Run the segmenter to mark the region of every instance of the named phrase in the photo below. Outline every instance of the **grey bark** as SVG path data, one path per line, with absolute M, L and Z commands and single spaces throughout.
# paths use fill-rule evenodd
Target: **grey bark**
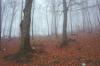
M 67 14 L 68 10 L 66 0 L 63 0 L 63 13 L 64 17 L 62 18 L 64 18 L 63 23 L 63 32 L 62 41 L 63 41 L 62 45 L 66 44 L 67 42 Z
M 31 50 L 32 50 L 30 43 L 30 27 L 31 19 L 31 15 L 32 1 L 34 0 L 26 0 L 25 5 L 24 11 L 23 9 L 24 15 L 23 20 L 22 20 L 20 25 L 21 35 L 21 51 L 24 52 L 24 51 L 27 52 Z
M 86 11 L 87 14 L 86 14 L 88 22 L 88 25 L 89 33 L 92 33 L 92 23 L 90 17 L 90 13 L 88 8 L 87 8 Z M 86 3 L 86 8 L 87 6 L 88 7 L 88 2 L 86 1 L 85 5 Z
M 32 22 L 31 20 L 32 24 L 32 40 L 34 40 L 34 32 L 33 28 L 34 22 L 33 23 L 34 19 L 34 14 L 35 4 L 35 0 L 33 0 L 33 7 L 32 18 Z
M 100 5 L 99 0 L 96 1 L 99 12 L 99 16 L 100 14 Z
M 72 18 L 72 14 L 71 9 L 73 8 L 70 8 L 70 21 L 71 33 L 72 36 L 73 32 L 73 27 Z
M 60 47 L 62 47 L 67 44 L 68 44 L 67 33 L 67 22 L 68 18 L 67 20 L 68 16 L 68 11 L 70 4 L 71 0 L 69 2 L 67 6 L 66 0 L 63 0 L 63 15 L 64 15 L 63 19 L 64 17 L 63 21 L 63 25 L 62 38 L 62 43 Z
M 83 29 L 83 32 L 85 32 L 85 24 L 86 26 L 85 21 L 85 13 L 83 9 L 81 10 L 82 14 L 83 26 L 82 25 Z M 82 2 L 81 7 L 84 8 L 84 3 L 83 4 Z
M 14 18 L 16 14 L 16 8 L 17 4 L 16 6 L 16 1 L 12 1 L 11 5 L 12 9 L 12 13 L 10 26 L 9 31 L 9 39 L 11 39 L 12 31 L 13 24 L 14 22 Z
M 46 18 L 48 30 L 48 37 L 49 35 L 49 26 L 48 15 L 48 11 L 47 13 L 48 8 L 47 6 L 46 11 Z
M 52 32 L 57 38 L 57 18 L 56 5 L 56 0 L 53 0 L 52 3 Z

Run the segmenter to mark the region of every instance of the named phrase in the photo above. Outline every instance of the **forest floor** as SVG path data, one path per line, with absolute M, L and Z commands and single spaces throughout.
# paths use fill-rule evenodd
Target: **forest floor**
M 74 42 L 74 40 L 69 42 L 70 43 L 63 48 L 59 48 L 58 46 L 60 45 L 61 41 L 60 39 L 48 38 L 43 37 L 39 38 L 37 38 L 36 37 L 35 42 L 37 45 L 36 49 L 37 48 L 46 52 L 39 54 L 34 54 L 33 59 L 32 57 L 32 62 L 28 63 L 17 63 L 14 61 L 8 61 L 3 59 L 2 57 L 6 56 L 8 54 L 12 54 L 18 51 L 20 44 L 19 45 L 19 40 L 17 39 L 12 39 L 11 41 L 5 40 L 3 40 L 2 45 L 3 43 L 3 47 L 7 48 L 3 50 L 5 51 L 4 52 L 0 52 L 0 66 L 82 66 L 82 64 L 86 64 L 86 66 L 100 66 L 100 35 L 96 34 L 91 34 L 81 33 L 80 35 L 79 33 L 77 37 L 77 35 L 73 36 L 70 37 L 76 39 Z

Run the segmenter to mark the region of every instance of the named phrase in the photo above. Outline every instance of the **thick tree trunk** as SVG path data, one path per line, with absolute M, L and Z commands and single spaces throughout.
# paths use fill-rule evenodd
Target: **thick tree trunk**
M 31 19 L 31 15 L 32 1 L 34 0 L 26 0 L 25 7 L 23 13 L 24 11 L 24 16 L 22 21 L 21 22 L 20 26 L 21 32 L 21 43 L 22 47 L 21 45 L 21 51 L 24 52 L 28 52 L 32 50 L 30 43 L 30 27 Z
M 30 43 L 30 27 L 31 19 L 31 15 L 32 1 L 34 0 L 26 0 L 25 5 L 25 7 L 23 11 L 24 12 L 24 16 L 22 20 L 20 25 L 21 37 L 21 44 L 19 52 L 13 55 L 8 56 L 4 57 L 7 59 L 11 59 L 12 61 L 12 59 L 17 61 L 19 62 L 20 61 L 24 62 L 25 60 L 25 62 L 28 61 L 26 62 L 30 61 L 30 60 L 32 57 L 32 51 L 33 53 Z M 29 57 L 30 55 L 30 59 Z M 18 60 L 16 60 L 16 59 L 17 59 Z
M 68 10 L 66 2 L 66 0 L 63 0 L 63 13 L 64 17 L 62 18 L 64 18 L 63 23 L 63 30 L 62 41 L 62 45 L 61 46 L 65 45 L 66 43 L 67 45 L 67 16 Z

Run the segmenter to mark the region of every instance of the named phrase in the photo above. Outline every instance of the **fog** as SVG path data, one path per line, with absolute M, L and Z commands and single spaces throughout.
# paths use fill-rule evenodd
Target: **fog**
M 34 5 L 35 6 L 31 8 L 34 9 L 34 13 L 33 15 L 33 11 L 32 9 L 33 23 L 34 23 L 33 26 L 34 35 L 48 35 L 48 26 L 47 21 L 48 19 L 49 27 L 49 31 L 51 35 L 52 23 L 52 0 L 36 0 Z M 12 18 L 12 13 L 14 4 L 15 6 L 15 16 L 13 16 L 13 22 L 11 34 L 13 36 L 19 36 L 20 34 L 20 30 L 21 14 L 22 0 L 2 0 L 2 36 L 8 36 L 9 34 L 10 25 Z M 85 22 L 86 23 L 87 23 L 88 19 L 87 18 L 87 17 L 91 17 L 90 18 L 92 24 L 92 28 L 95 28 L 95 24 L 98 25 L 97 18 L 93 16 L 98 16 L 99 13 L 96 5 L 96 0 L 87 0 L 89 9 L 89 14 L 91 15 L 86 16 L 85 19 L 83 19 L 82 14 L 81 7 L 82 9 L 81 4 L 81 3 L 82 0 L 75 0 L 72 3 L 73 4 L 74 2 L 75 1 L 76 3 L 80 3 L 80 4 L 76 4 L 72 5 L 70 7 L 68 13 L 68 32 L 71 32 L 71 28 L 74 31 L 76 31 L 80 29 L 82 29 L 83 23 L 84 20 Z M 56 17 L 58 29 L 57 31 L 59 35 L 60 34 L 62 33 L 62 27 L 63 17 L 62 10 L 63 12 L 62 7 L 62 5 L 61 3 L 63 2 L 60 0 L 56 0 L 56 4 L 55 6 L 57 7 L 57 5 L 61 4 L 59 7 L 60 8 L 56 8 L 57 11 L 58 9 L 57 15 L 57 19 Z M 32 23 L 31 26 L 30 30 L 31 30 L 30 34 L 32 34 Z M 23 7 L 25 4 L 25 0 L 23 0 L 24 2 Z M 85 5 L 84 2 L 83 4 Z M 72 23 L 72 28 L 71 26 Z M 85 27 L 87 28 L 88 26 Z M 82 1 L 86 1 L 84 0 Z M 47 9 L 47 13 L 46 11 Z M 85 6 L 84 7 L 85 9 Z M 86 24 L 87 25 L 89 24 Z

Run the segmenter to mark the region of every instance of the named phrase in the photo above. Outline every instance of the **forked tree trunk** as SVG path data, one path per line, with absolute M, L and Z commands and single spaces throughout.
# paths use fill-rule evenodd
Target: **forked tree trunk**
M 68 10 L 70 6 L 71 0 L 69 0 L 69 2 L 67 6 L 66 0 L 63 0 L 63 15 L 64 15 L 63 19 L 64 17 L 63 21 L 63 25 L 62 38 L 62 45 L 61 43 L 60 47 L 64 47 L 63 46 L 68 44 L 67 33 L 67 23 L 68 19 L 67 21 L 68 15 L 67 17 L 68 13 Z
M 21 49 L 19 49 L 23 52 L 28 52 L 32 50 L 30 43 L 30 27 L 31 19 L 31 15 L 32 1 L 34 0 L 26 0 L 25 7 L 23 11 L 24 13 L 23 21 L 22 19 L 20 26 L 21 34 Z

